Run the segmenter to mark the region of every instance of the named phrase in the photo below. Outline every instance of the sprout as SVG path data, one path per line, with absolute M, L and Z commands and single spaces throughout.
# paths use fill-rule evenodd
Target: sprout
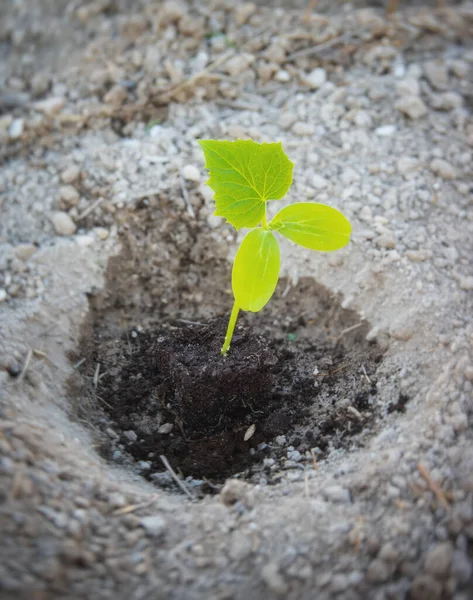
M 349 242 L 351 225 L 344 215 L 335 208 L 320 203 L 302 202 L 283 207 L 268 223 L 266 213 L 266 201 L 283 199 L 292 184 L 293 164 L 286 155 L 280 143 L 257 143 L 251 140 L 226 141 L 208 140 L 198 140 L 206 159 L 205 167 L 209 170 L 210 176 L 207 183 L 214 192 L 216 207 L 215 215 L 223 217 L 237 229 L 250 228 L 240 245 L 234 261 L 232 273 L 232 287 L 235 300 L 221 353 L 225 356 L 228 352 L 240 309 L 258 313 L 271 298 L 278 282 L 280 267 L 280 251 L 275 232 L 306 248 L 325 252 L 339 249 Z

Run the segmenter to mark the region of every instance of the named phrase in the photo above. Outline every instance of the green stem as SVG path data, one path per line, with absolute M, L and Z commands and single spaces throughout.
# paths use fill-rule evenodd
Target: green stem
M 263 229 L 267 229 L 267 224 L 266 207 L 266 203 L 265 205 L 264 214 L 262 220 L 262 227 Z
M 237 305 L 235 300 L 229 321 L 225 338 L 223 346 L 221 350 L 221 354 L 225 357 L 229 350 L 231 341 L 232 339 L 234 330 L 239 312 L 240 308 Z

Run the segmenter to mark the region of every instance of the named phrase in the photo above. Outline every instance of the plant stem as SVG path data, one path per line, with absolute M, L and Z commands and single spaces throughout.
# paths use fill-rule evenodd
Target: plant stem
M 266 210 L 266 206 L 265 204 L 264 214 L 262 220 L 262 227 L 263 229 L 267 229 L 267 221 Z
M 234 330 L 239 312 L 240 308 L 235 302 L 233 306 L 229 321 L 225 338 L 223 346 L 221 350 L 221 354 L 225 357 L 229 350 L 231 341 L 232 339 Z

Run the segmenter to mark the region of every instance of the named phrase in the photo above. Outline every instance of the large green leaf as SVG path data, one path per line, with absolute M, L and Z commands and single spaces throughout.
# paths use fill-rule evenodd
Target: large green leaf
M 257 312 L 262 309 L 272 296 L 276 287 L 279 275 L 280 265 L 280 254 L 279 245 L 272 232 L 258 228 L 249 232 L 243 240 L 237 252 L 234 262 L 232 274 L 232 286 L 236 304 L 243 310 Z
M 265 201 L 284 198 L 292 182 L 293 164 L 284 152 L 281 143 L 257 143 L 251 140 L 226 141 L 206 140 L 198 140 L 206 159 L 205 167 L 209 170 L 210 174 L 207 184 L 214 192 L 216 207 L 215 215 L 223 217 L 238 229 L 242 227 L 256 227 L 265 217 Z
M 344 215 L 335 208 L 319 203 L 312 203 L 302 202 L 286 206 L 278 212 L 268 225 L 269 230 L 276 230 L 287 238 L 304 247 L 320 251 L 329 251 L 336 250 L 346 245 L 349 241 L 351 230 L 351 225 Z

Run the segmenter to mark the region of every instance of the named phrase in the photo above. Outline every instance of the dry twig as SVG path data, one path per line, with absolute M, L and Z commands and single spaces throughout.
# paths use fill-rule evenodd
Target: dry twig
M 194 497 L 190 490 L 185 486 L 184 482 L 180 479 L 172 468 L 168 461 L 166 457 L 160 454 L 160 458 L 164 465 L 175 481 L 181 489 L 189 498 L 193 499 Z
M 447 511 L 449 510 L 450 506 L 444 492 L 441 488 L 432 478 L 426 467 L 419 463 L 418 462 L 417 467 L 420 474 L 426 482 L 429 488 L 435 495 L 439 504 Z

